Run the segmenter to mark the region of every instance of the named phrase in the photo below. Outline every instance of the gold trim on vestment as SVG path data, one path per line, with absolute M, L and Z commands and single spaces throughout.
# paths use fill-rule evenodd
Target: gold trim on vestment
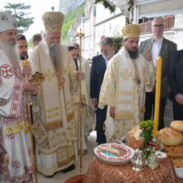
M 57 113 L 50 114 L 46 114 L 46 115 L 48 119 L 51 118 L 56 117 L 60 115 L 60 113 L 56 112 Z
M 57 120 L 55 121 L 50 122 L 46 124 L 45 123 L 45 127 L 47 131 L 55 130 L 55 129 L 63 127 L 63 121 Z
M 45 127 L 47 131 L 55 130 L 55 129 L 63 127 L 63 121 L 61 120 L 57 120 L 55 121 L 50 122 L 46 124 L 45 123 Z M 70 122 L 73 118 L 74 120 L 74 112 L 71 112 L 71 113 L 67 115 L 67 122 Z
M 133 92 L 131 91 L 126 91 L 122 90 L 121 92 L 120 90 L 120 96 L 123 95 L 128 96 L 132 96 L 133 94 Z
M 46 112 L 50 113 L 48 112 L 52 112 L 60 109 L 59 108 L 59 107 L 56 107 L 52 108 L 46 111 Z
M 122 111 L 124 112 L 120 111 L 116 113 L 115 116 L 115 120 L 134 120 L 134 114 L 132 112 L 128 111 Z
M 76 155 L 72 155 L 71 157 L 64 161 L 60 162 L 57 163 L 59 167 L 61 166 L 65 166 L 64 165 L 69 163 L 71 161 L 75 160 L 76 157 L 74 156 Z
M 124 80 L 127 81 L 129 81 L 127 80 L 131 78 L 131 74 L 128 69 L 124 69 L 124 71 L 122 72 L 120 72 L 120 76 L 123 77 Z
M 22 121 L 17 124 L 14 124 L 10 126 L 6 127 L 5 132 L 7 136 L 11 136 L 10 135 L 19 133 L 21 131 L 25 131 L 26 133 L 30 130 L 30 126 L 28 122 L 26 121 Z
M 70 122 L 73 118 L 74 120 L 74 112 L 72 112 L 68 114 L 67 117 L 67 122 Z
M 131 102 L 133 101 L 126 99 L 120 99 L 119 102 L 119 104 L 127 104 L 131 105 Z

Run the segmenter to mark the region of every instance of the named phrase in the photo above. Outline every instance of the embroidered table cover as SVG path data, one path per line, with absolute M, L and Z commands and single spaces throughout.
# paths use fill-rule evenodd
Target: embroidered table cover
M 150 168 L 145 168 L 141 171 L 136 171 L 132 170 L 132 166 L 131 163 L 125 164 L 127 165 L 114 166 L 105 164 L 100 161 L 96 158 L 94 158 L 91 162 L 89 166 L 88 170 L 84 177 L 84 179 L 82 183 L 183 183 L 183 179 L 180 179 L 176 177 L 173 166 L 168 158 L 164 159 L 160 164 L 160 168 L 154 170 L 148 169 Z

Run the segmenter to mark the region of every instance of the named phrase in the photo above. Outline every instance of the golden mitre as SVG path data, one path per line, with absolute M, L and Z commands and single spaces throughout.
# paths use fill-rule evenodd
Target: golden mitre
M 44 13 L 44 15 L 42 17 L 43 22 L 46 30 L 46 32 L 61 32 L 61 28 L 64 20 L 64 14 L 60 13 L 62 12 L 57 12 L 51 11 L 53 12 L 48 12 Z
M 141 31 L 141 29 L 139 25 L 137 24 L 129 24 L 125 26 L 124 26 L 122 30 L 123 39 L 132 38 L 139 38 Z

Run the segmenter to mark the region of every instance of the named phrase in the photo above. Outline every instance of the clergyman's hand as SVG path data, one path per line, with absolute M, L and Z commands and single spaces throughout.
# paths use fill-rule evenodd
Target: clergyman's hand
M 153 60 L 152 59 L 151 50 L 150 48 L 147 48 L 145 54 L 145 58 L 149 61 Z
M 110 108 L 109 112 L 111 117 L 114 118 L 115 118 L 115 107 L 110 107 Z
M 95 107 L 98 103 L 97 98 L 92 98 L 92 102 Z
M 83 72 L 77 72 L 76 75 L 76 79 L 80 81 L 80 80 L 84 80 L 85 76 Z
M 24 76 L 28 76 L 28 78 L 31 74 L 31 69 L 30 65 L 26 65 L 24 66 L 23 67 L 23 74 Z
M 183 105 L 183 95 L 177 95 L 175 98 L 175 99 L 177 102 L 178 103 L 181 105 Z
M 38 91 L 40 86 L 40 82 L 23 82 L 23 90 L 25 91 L 27 91 L 32 92 L 30 93 L 34 95 L 37 94 Z
M 98 102 L 97 98 L 92 98 L 92 103 L 94 107 L 94 110 L 96 113 L 97 109 Z

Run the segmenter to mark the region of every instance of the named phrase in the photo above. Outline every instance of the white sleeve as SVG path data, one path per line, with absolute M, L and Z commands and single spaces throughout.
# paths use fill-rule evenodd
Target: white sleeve
M 20 106 L 22 103 L 22 91 L 23 93 L 22 83 L 15 83 L 11 85 L 3 85 L 1 82 L 0 87 L 0 116 L 6 117 L 9 118 L 18 118 L 20 115 Z
M 34 48 L 29 56 L 30 65 L 31 65 L 32 74 L 35 74 L 35 72 L 40 72 L 40 66 L 39 62 L 40 64 L 39 51 L 39 46 L 38 46 Z

